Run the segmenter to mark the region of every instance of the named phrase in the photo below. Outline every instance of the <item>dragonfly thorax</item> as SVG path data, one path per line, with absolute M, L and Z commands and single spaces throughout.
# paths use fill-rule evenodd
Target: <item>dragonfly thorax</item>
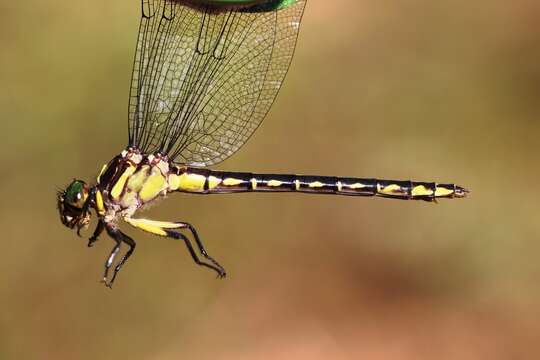
M 166 195 L 169 190 L 169 180 L 172 166 L 167 156 L 161 153 L 149 154 L 143 154 L 138 149 L 130 147 L 111 160 L 108 164 L 104 165 L 97 179 L 96 191 L 97 197 L 101 196 L 103 205 L 102 210 L 107 218 L 112 218 L 121 213 L 123 217 L 130 216 L 139 208 L 159 197 Z M 96 200 L 96 211 L 100 212 L 100 203 Z

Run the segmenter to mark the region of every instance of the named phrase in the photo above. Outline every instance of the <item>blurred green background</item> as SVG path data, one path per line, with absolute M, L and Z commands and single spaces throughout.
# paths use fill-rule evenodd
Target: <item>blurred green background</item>
M 211 272 L 195 266 L 182 244 L 126 229 L 138 242 L 136 253 L 120 275 L 113 292 L 99 284 L 103 263 L 113 244 L 106 236 L 93 248 L 60 224 L 55 207 L 55 190 L 76 177 L 92 180 L 103 163 L 123 149 L 127 136 L 127 100 L 140 7 L 138 0 L 0 1 L 0 99 L 2 175 L 0 179 L 1 274 L 0 359 L 329 359 L 531 359 L 540 357 L 539 215 L 540 53 L 540 3 L 536 0 L 431 1 L 311 0 L 307 5 L 295 58 L 283 90 L 264 124 L 239 153 L 220 165 L 220 169 L 260 172 L 284 172 L 456 182 L 473 190 L 470 198 L 436 204 L 347 197 L 251 194 L 207 197 L 174 194 L 145 214 L 156 219 L 189 221 L 197 227 L 210 253 L 226 267 L 230 277 L 219 282 Z

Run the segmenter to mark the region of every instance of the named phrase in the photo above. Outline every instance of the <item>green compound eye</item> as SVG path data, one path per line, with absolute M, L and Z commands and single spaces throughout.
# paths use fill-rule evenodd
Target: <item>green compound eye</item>
M 65 192 L 65 200 L 68 204 L 77 207 L 81 209 L 88 195 L 87 185 L 84 181 L 78 180 L 74 180 L 67 188 Z

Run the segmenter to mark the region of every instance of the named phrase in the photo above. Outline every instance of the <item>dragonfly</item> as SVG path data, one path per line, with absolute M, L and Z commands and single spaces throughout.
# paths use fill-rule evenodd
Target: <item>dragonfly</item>
M 62 224 L 78 233 L 89 226 L 93 211 L 99 221 L 87 244 L 90 248 L 104 232 L 114 241 L 114 247 L 106 260 L 102 281 L 110 289 L 118 274 L 135 249 L 136 241 L 121 230 L 118 225 L 121 221 L 150 234 L 182 241 L 196 264 L 214 270 L 221 279 L 227 275 L 225 269 L 208 254 L 194 226 L 184 221 L 157 221 L 136 216 L 136 212 L 170 193 L 219 194 L 250 192 L 282 192 L 360 196 L 376 196 L 393 199 L 435 201 L 440 198 L 464 198 L 469 191 L 454 184 L 364 178 L 218 171 L 208 168 L 228 158 L 242 147 L 262 122 L 277 96 L 290 66 L 307 0 L 142 0 L 140 23 L 134 61 L 129 101 L 128 144 L 121 153 L 105 164 L 92 184 L 76 179 L 57 194 L 57 204 Z M 126 252 L 117 258 L 122 245 L 127 246 Z

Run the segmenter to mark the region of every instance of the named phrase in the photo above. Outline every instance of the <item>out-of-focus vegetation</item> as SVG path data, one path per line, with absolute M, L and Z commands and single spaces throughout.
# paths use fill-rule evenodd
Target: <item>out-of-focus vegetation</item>
M 286 84 L 263 126 L 239 153 L 221 165 L 221 169 L 394 178 L 454 182 L 472 189 L 471 198 L 434 204 L 345 197 L 253 194 L 207 197 L 174 195 L 147 213 L 156 219 L 188 221 L 196 225 L 210 253 L 227 268 L 230 278 L 218 282 L 212 273 L 194 265 L 182 244 L 126 230 L 139 241 L 136 253 L 120 275 L 113 292 L 99 284 L 103 263 L 113 244 L 106 236 L 92 249 L 60 224 L 54 205 L 54 191 L 76 177 L 92 180 L 101 165 L 124 148 L 127 135 L 127 98 L 139 13 L 139 0 L 52 1 L 30 0 L 0 2 L 0 115 L 2 127 L 0 159 L 3 171 L 0 180 L 1 275 L 0 358 L 5 359 L 316 359 L 508 359 L 540 357 L 539 217 L 540 53 L 540 2 L 533 0 L 445 1 L 309 0 L 297 50 Z

